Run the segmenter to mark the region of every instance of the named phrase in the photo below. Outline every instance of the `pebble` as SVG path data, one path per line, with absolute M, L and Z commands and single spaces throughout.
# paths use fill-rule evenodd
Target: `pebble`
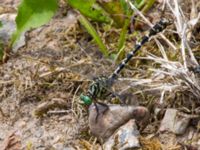
M 15 21 L 16 15 L 17 14 L 11 14 L 7 13 L 9 14 L 4 14 L 0 15 L 0 21 L 1 21 L 3 26 L 0 29 L 0 39 L 1 39 L 5 42 L 7 43 L 11 38 L 13 33 L 16 29 Z M 19 39 L 13 46 L 13 52 L 17 52 L 18 49 L 24 45 L 25 45 L 25 33 L 22 33 L 22 34 Z
M 135 148 L 139 148 L 140 147 L 140 143 L 138 138 L 140 134 L 139 133 L 136 123 L 134 119 L 130 119 L 126 124 L 122 126 L 106 141 L 103 146 L 103 149 L 108 150 L 114 149 L 123 150 Z
M 183 134 L 185 132 L 187 127 L 188 127 L 190 120 L 190 118 L 185 115 L 187 114 L 183 115 L 185 114 L 179 112 L 178 110 L 174 109 L 167 109 L 165 113 L 164 117 L 161 123 L 159 130 L 160 132 L 169 131 L 174 133 L 178 135 Z
M 149 111 L 144 107 L 138 106 L 116 105 L 112 104 L 108 105 L 109 109 L 107 111 L 105 106 L 98 104 L 97 105 L 99 112 L 98 119 L 97 116 L 97 112 L 95 107 L 94 104 L 92 104 L 89 109 L 89 125 L 91 133 L 95 136 L 100 140 L 102 141 L 106 141 L 115 131 L 117 129 L 121 126 L 126 123 L 131 119 L 135 119 L 138 123 L 139 125 L 143 126 L 146 124 L 147 124 L 149 116 Z

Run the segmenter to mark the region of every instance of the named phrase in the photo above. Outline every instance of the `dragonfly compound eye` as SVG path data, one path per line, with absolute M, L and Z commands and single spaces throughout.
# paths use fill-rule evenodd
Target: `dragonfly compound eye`
M 84 96 L 86 95 L 81 94 L 80 98 L 84 103 L 84 104 L 89 105 L 93 102 L 92 101 L 90 97 L 88 96 Z

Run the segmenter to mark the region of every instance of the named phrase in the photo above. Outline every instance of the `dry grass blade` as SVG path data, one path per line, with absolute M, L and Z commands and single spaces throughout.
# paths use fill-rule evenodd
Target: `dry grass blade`
M 189 29 L 189 22 L 191 21 L 187 21 L 186 17 L 185 17 L 183 12 L 178 3 L 178 1 L 174 0 L 167 0 L 167 4 L 173 14 L 173 15 L 175 19 L 175 23 L 176 29 L 178 34 L 181 39 L 181 48 L 182 58 L 184 63 L 184 67 L 187 68 L 186 55 L 186 50 L 187 48 L 190 57 L 193 64 L 198 65 L 198 63 L 194 56 L 188 43 L 188 38 L 187 40 Z M 199 17 L 195 19 L 199 20 L 198 19 Z
M 132 4 L 133 3 L 128 0 L 126 0 L 129 4 L 131 6 L 131 10 L 132 9 L 147 23 L 150 27 L 153 27 L 153 25 L 139 10 Z M 162 33 L 158 33 L 166 42 L 173 50 L 176 50 L 177 49 L 175 45 L 168 40 Z
M 165 76 L 168 76 L 173 79 L 174 85 L 179 84 L 181 88 L 188 87 L 184 89 L 187 89 L 193 93 L 198 100 L 200 96 L 200 90 L 199 81 L 194 74 L 186 69 L 184 68 L 186 67 L 179 62 L 177 62 L 167 61 L 163 59 L 154 57 L 153 56 L 149 56 L 149 58 L 160 64 L 162 68 L 158 69 L 153 69 L 151 70 L 157 73 L 161 73 Z
M 168 92 L 177 91 L 188 91 L 192 92 L 195 97 L 199 100 L 200 94 L 200 83 L 198 78 L 197 78 L 193 72 L 191 72 L 187 69 L 179 62 L 172 61 L 161 58 L 153 55 L 149 55 L 146 59 L 152 60 L 153 61 L 160 65 L 160 68 L 151 68 L 148 70 L 153 71 L 153 75 L 148 79 L 135 79 L 127 88 L 123 90 L 124 93 L 124 91 L 134 87 L 141 86 L 145 88 L 141 91 L 143 92 L 152 91 L 160 91 L 161 95 L 161 99 L 163 99 L 163 92 L 170 91 Z M 136 91 L 136 94 L 142 92 L 140 91 Z

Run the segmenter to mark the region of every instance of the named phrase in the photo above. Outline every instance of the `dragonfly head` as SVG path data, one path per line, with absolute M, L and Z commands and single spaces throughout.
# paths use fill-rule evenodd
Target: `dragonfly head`
M 89 96 L 81 94 L 80 97 L 80 99 L 85 103 L 83 104 L 90 105 L 92 102 L 92 100 Z

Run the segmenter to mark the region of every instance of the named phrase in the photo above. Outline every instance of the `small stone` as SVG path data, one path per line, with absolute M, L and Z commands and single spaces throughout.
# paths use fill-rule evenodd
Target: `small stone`
M 38 138 L 42 137 L 42 136 L 44 133 L 43 129 L 40 127 L 35 131 L 35 136 Z
M 96 108 L 94 104 L 91 105 L 89 109 L 89 125 L 91 133 L 99 139 L 104 141 L 110 137 L 115 131 L 117 129 L 122 125 L 129 121 L 131 119 L 136 119 L 136 120 L 142 128 L 147 122 L 149 117 L 149 113 L 147 109 L 144 107 L 136 106 L 138 107 L 133 106 L 129 106 L 125 105 L 121 106 L 122 105 L 107 105 L 108 107 L 104 106 L 106 105 L 101 105 L 97 103 L 97 106 L 99 113 L 97 117 L 97 112 Z
M 139 131 L 138 131 L 136 123 L 134 119 L 130 119 L 126 124 L 122 126 L 106 141 L 103 146 L 103 149 L 114 149 L 123 150 L 135 148 L 139 148 L 140 147 L 139 138 L 138 140 L 139 135 Z
M 12 35 L 16 29 L 16 25 L 15 20 L 17 14 L 4 14 L 0 15 L 0 21 L 1 21 L 3 25 L 0 29 L 0 39 L 1 39 L 6 43 L 8 43 L 11 38 Z M 13 52 L 17 52 L 18 49 L 24 45 L 25 45 L 25 33 L 22 33 L 18 41 L 13 45 L 13 49 L 12 50 Z
M 26 122 L 22 120 L 18 122 L 18 127 L 20 128 L 24 128 L 26 126 Z
M 193 136 L 194 138 L 195 132 L 194 130 L 190 130 L 188 134 L 187 132 L 188 137 L 187 138 L 188 140 L 192 140 Z M 190 128 L 189 127 L 189 129 L 190 129 Z
M 64 144 L 62 143 L 57 143 L 53 145 L 53 148 L 57 150 L 61 150 L 64 149 Z
M 182 113 L 178 112 L 178 110 L 174 109 L 167 109 L 165 113 L 164 117 L 161 123 L 159 131 L 163 132 L 166 131 L 170 131 L 174 133 L 180 135 L 178 134 L 183 134 L 188 126 L 188 125 L 190 121 L 190 117 L 187 117 L 187 115 Z

